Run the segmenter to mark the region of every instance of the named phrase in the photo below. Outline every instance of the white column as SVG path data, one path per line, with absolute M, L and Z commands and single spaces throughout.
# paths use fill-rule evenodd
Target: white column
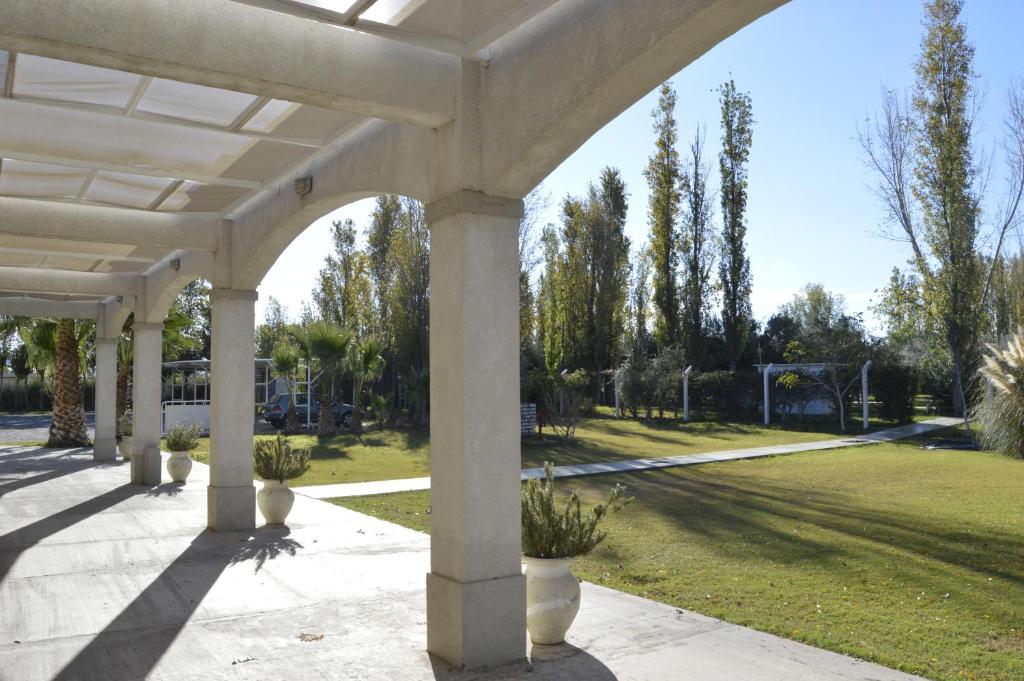
M 868 360 L 864 365 L 861 372 L 862 393 L 863 427 L 866 430 L 869 426 L 869 413 L 868 394 L 869 390 L 868 381 L 868 374 L 869 370 L 872 365 L 872 361 Z
M 96 351 L 95 373 L 95 418 L 94 461 L 115 461 L 117 448 L 116 435 L 116 416 L 117 340 L 96 338 Z
M 454 666 L 475 667 L 500 664 L 525 657 L 525 581 L 521 570 L 518 287 L 517 227 L 523 204 L 519 201 L 490 197 L 474 192 L 459 192 L 428 205 L 426 216 L 431 229 L 430 285 L 431 468 L 432 488 L 431 571 L 427 577 L 428 650 Z
M 161 375 L 163 323 L 146 323 L 135 321 L 133 325 L 133 386 L 132 409 L 133 431 L 131 467 L 131 484 L 158 485 L 161 480 L 161 459 L 160 455 L 162 379 Z
M 764 421 L 764 425 L 770 425 L 770 390 L 769 386 L 770 376 L 774 364 L 770 364 L 763 368 L 763 399 Z
M 688 366 L 685 370 L 683 375 L 684 381 L 683 391 L 684 401 L 684 421 L 689 422 L 689 393 L 688 388 L 690 375 L 692 371 L 692 366 Z
M 210 484 L 208 488 L 208 527 L 215 531 L 249 530 L 255 527 L 255 489 L 253 481 L 253 449 L 255 382 L 254 345 L 255 302 L 257 295 L 255 291 L 214 288 L 211 294 L 212 309 L 211 356 Z

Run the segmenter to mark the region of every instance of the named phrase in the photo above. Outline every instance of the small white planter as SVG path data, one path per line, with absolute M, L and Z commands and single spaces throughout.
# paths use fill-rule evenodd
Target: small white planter
M 133 437 L 130 435 L 123 435 L 118 445 L 121 456 L 124 461 L 130 461 L 132 452 L 132 447 Z
M 264 479 L 262 488 L 257 493 L 258 506 L 268 525 L 283 525 L 294 503 L 294 493 L 288 486 L 287 481 L 269 480 Z
M 172 451 L 166 465 L 167 471 L 173 482 L 180 483 L 185 482 L 192 468 L 192 461 L 187 451 Z
M 578 581 L 571 571 L 572 558 L 556 559 L 543 559 L 523 557 L 526 568 L 527 610 L 527 626 L 532 643 L 542 645 L 555 645 L 564 642 L 566 633 L 577 615 L 580 603 L 580 589 Z

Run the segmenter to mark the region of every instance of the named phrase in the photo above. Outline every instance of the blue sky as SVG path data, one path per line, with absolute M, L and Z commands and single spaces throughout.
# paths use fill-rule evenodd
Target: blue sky
M 756 318 L 765 319 L 807 282 L 817 282 L 845 296 L 850 310 L 866 313 L 876 289 L 884 285 L 893 266 L 902 266 L 908 257 L 904 244 L 883 238 L 883 211 L 871 189 L 873 177 L 866 168 L 855 132 L 879 102 L 882 85 L 899 89 L 911 85 L 921 34 L 921 3 L 917 0 L 795 0 L 732 36 L 671 79 L 679 97 L 676 114 L 683 145 L 691 139 L 699 123 L 707 128 L 708 151 L 716 160 L 719 143 L 719 108 L 716 87 L 729 77 L 751 94 L 756 122 L 750 164 L 748 247 L 753 278 L 753 305 Z M 558 202 L 567 194 L 581 194 L 606 164 L 620 169 L 630 192 L 627 232 L 635 246 L 644 243 L 647 233 L 647 186 L 642 174 L 653 144 L 650 114 L 658 96 L 652 92 L 596 134 L 542 183 L 551 200 L 546 221 L 557 222 Z M 1019 0 L 968 0 L 964 14 L 975 49 L 979 88 L 984 94 L 979 143 L 994 159 L 990 194 L 997 199 L 1004 187 L 996 142 L 1001 131 L 1007 88 L 1012 79 L 1024 77 L 1019 29 L 1024 23 L 1024 3 Z M 351 217 L 363 230 L 373 203 L 373 199 L 353 204 L 315 222 L 283 254 L 260 286 L 259 320 L 268 296 L 277 297 L 295 316 L 313 286 L 318 268 L 309 265 L 330 250 L 330 221 Z

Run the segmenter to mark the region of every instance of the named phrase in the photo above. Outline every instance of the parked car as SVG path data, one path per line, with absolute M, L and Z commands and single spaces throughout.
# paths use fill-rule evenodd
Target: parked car
M 274 396 L 266 403 L 263 418 L 274 427 L 279 429 L 283 427 L 290 401 L 289 394 L 279 394 Z M 332 411 L 334 419 L 336 425 L 347 429 L 351 427 L 354 409 L 352 405 L 338 402 L 332 402 Z M 296 402 L 296 410 L 300 422 L 305 425 L 307 418 L 308 406 L 305 396 L 299 395 Z M 313 399 L 313 411 L 310 415 L 310 422 L 314 424 L 318 422 L 320 411 L 320 401 Z

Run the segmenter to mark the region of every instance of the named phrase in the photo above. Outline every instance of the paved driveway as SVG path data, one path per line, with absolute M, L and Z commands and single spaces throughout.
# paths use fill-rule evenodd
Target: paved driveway
M 48 437 L 48 430 L 52 419 L 48 412 L 43 414 L 0 414 L 0 442 L 26 442 L 45 441 Z M 87 419 L 89 437 L 92 438 L 94 433 L 94 413 L 88 412 Z

